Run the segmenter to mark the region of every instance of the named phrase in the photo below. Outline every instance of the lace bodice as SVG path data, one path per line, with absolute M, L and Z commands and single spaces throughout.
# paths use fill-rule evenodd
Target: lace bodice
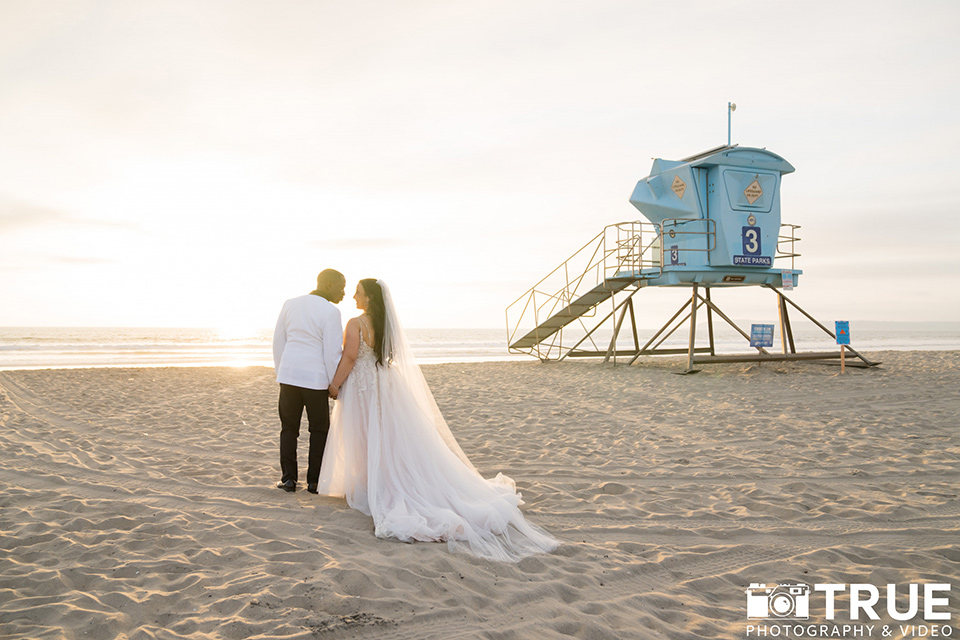
M 367 345 L 363 338 L 361 333 L 360 344 L 358 354 L 358 360 L 365 358 L 371 358 L 376 359 L 376 355 L 374 350 L 372 346 Z
M 357 358 L 350 376 L 354 381 L 356 390 L 361 393 L 371 386 L 376 375 L 376 354 L 373 348 L 364 341 L 362 332 L 361 330 L 359 348 Z

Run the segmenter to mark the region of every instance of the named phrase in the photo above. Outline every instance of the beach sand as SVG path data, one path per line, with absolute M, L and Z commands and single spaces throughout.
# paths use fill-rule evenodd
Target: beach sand
M 629 367 L 579 361 L 452 364 L 423 367 L 439 404 L 463 449 L 486 477 L 502 472 L 517 480 L 527 517 L 562 540 L 557 552 L 502 565 L 452 553 L 442 544 L 407 544 L 375 538 L 371 521 L 339 500 L 276 490 L 279 427 L 273 371 L 265 368 L 159 368 L 0 372 L 0 638 L 408 638 L 749 638 L 745 589 L 750 583 L 952 583 L 949 625 L 960 626 L 960 352 L 891 352 L 866 354 L 884 366 L 870 370 L 792 363 L 709 365 L 699 375 L 679 376 L 681 360 L 652 359 Z M 824 604 L 811 596 L 810 623 L 824 620 Z M 896 624 L 880 603 L 876 625 Z M 841 596 L 836 622 L 850 619 Z

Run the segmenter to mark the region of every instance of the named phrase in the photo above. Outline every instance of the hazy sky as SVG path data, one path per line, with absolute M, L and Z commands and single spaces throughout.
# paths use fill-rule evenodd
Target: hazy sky
M 284 299 L 310 291 L 319 269 L 337 267 L 349 278 L 380 277 L 391 283 L 411 327 L 502 327 L 505 307 L 605 225 L 640 217 L 627 200 L 637 180 L 648 175 L 653 157 L 678 159 L 726 142 L 726 102 L 735 101 L 733 142 L 771 149 L 797 167 L 782 183 L 783 221 L 802 225 L 799 267 L 806 271 L 792 297 L 824 319 L 960 320 L 955 286 L 960 264 L 960 2 L 648 2 L 640 0 L 420 1 L 0 0 L 0 325 L 46 325 L 271 327 Z M 345 318 L 355 314 L 349 297 L 341 307 Z

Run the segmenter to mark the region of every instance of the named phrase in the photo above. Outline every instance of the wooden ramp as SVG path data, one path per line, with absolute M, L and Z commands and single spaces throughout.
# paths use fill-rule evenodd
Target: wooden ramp
M 532 330 L 511 344 L 510 349 L 529 349 L 544 341 L 572 322 L 590 312 L 597 306 L 634 283 L 636 279 L 607 279 L 585 293 L 555 313 Z

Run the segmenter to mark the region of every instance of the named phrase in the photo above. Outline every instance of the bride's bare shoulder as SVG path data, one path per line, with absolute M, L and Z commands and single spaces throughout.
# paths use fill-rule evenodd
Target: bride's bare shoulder
M 349 319 L 344 327 L 344 333 L 353 335 L 357 333 L 358 330 L 362 330 L 363 326 L 361 321 L 359 317 L 354 317 Z

